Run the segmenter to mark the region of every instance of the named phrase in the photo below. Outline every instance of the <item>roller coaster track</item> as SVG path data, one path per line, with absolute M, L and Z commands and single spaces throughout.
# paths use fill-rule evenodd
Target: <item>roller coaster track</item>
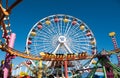
M 108 64 L 109 64 L 115 69 L 119 72 L 120 72 L 120 67 L 111 63 L 112 62 L 108 62 Z
M 17 0 L 9 7 L 7 8 L 9 9 L 4 9 L 0 3 L 0 9 L 2 12 L 3 13 L 1 17 L 0 18 L 0 23 L 4 18 L 5 16 L 9 15 L 12 9 L 23 0 Z
M 1 50 L 11 54 L 14 55 L 24 58 L 30 59 L 33 60 L 40 60 L 47 61 L 51 61 L 55 60 L 60 61 L 69 60 L 67 61 L 77 60 L 90 59 L 98 57 L 102 55 L 109 56 L 107 55 L 115 54 L 120 52 L 120 49 L 110 51 L 105 54 L 100 54 L 92 55 L 88 55 L 84 58 L 78 58 L 77 56 L 73 59 L 69 58 L 71 59 L 66 59 L 67 56 L 66 56 L 62 59 L 57 59 L 49 58 L 49 59 L 38 56 L 36 56 L 29 54 L 24 53 L 26 52 L 21 52 L 9 47 L 4 44 L 2 44 L 1 46 L 0 44 L 0 48 Z M 57 56 L 56 55 L 56 57 L 57 57 Z
M 18 51 L 14 49 L 4 45 L 2 46 L 0 46 L 0 50 L 1 49 L 6 52 L 11 54 L 12 55 L 19 56 L 20 57 L 27 58 L 33 60 L 43 60 L 37 56 L 34 56 L 29 54 L 29 55 L 23 52 Z

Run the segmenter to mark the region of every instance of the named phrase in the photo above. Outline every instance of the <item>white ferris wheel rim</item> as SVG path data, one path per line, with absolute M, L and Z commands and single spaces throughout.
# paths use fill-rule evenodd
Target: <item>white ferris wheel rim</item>
M 59 16 L 65 16 L 74 18 L 78 20 L 83 23 L 84 23 L 84 24 L 90 31 L 90 28 L 85 24 L 87 23 L 85 23 L 81 20 L 72 16 L 63 14 L 58 14 L 54 15 L 51 15 L 40 20 L 32 27 L 27 37 L 26 46 L 27 47 L 28 47 L 27 41 L 28 43 L 28 39 L 30 35 L 30 34 L 32 31 L 40 21 L 42 21 L 48 18 L 49 17 L 50 18 L 51 17 L 55 17 L 56 15 Z M 91 32 L 93 36 L 94 37 L 93 32 L 91 30 Z M 95 47 L 96 45 L 96 39 L 94 38 L 95 39 Z M 26 47 L 26 51 L 28 51 L 28 48 L 27 49 Z M 96 54 L 96 53 L 95 52 L 95 54 Z

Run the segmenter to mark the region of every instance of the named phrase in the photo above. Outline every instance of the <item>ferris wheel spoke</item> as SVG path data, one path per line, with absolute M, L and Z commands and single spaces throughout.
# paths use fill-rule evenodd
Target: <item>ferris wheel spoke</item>
M 30 46 L 33 47 L 43 47 L 43 45 L 47 45 L 45 46 L 49 48 L 48 46 L 52 46 L 48 44 L 43 43 L 45 44 L 35 44 Z
M 73 43 L 89 43 L 91 41 L 81 40 L 75 40 L 77 41 L 73 41 Z
M 55 23 L 56 28 L 55 26 L 56 30 L 55 28 L 57 34 L 55 35 L 59 35 L 60 34 L 59 31 L 59 27 L 58 23 L 59 22 Z
M 78 38 L 83 36 L 83 33 L 79 32 L 78 32 L 74 34 L 73 37 Z
M 52 33 L 51 35 L 50 30 L 47 31 L 43 29 L 42 31 L 47 34 L 47 35 L 52 36 Z M 45 28 L 47 28 L 46 26 Z
M 60 24 L 61 18 L 57 23 L 58 31 L 59 35 L 61 35 L 61 29 Z
M 48 29 L 46 30 L 50 33 L 54 33 L 53 32 L 49 27 L 51 27 L 51 22 L 49 26 L 44 23 L 43 25 L 45 26 L 44 29 Z
M 55 32 L 50 29 L 48 29 L 49 33 L 53 35 L 54 33 Z
M 72 26 L 74 27 L 73 30 L 72 29 L 70 33 L 69 36 L 73 36 L 74 33 L 80 30 L 78 26 Z
M 72 26 L 71 30 L 68 35 L 71 36 L 71 34 L 75 33 L 77 29 L 78 31 L 79 27 L 76 25 L 74 26 Z
M 62 20 L 60 20 L 60 25 L 59 23 L 60 27 L 60 31 L 61 35 L 63 35 L 62 31 L 63 31 L 62 27 L 63 28 L 62 24 Z
M 41 41 L 44 42 L 42 41 L 46 42 L 50 42 L 49 38 L 50 39 L 51 38 L 40 37 L 36 37 L 36 41 L 33 42 Z
M 79 42 L 74 42 L 73 45 L 76 46 L 88 46 L 86 45 L 90 46 L 92 46 L 88 44 L 90 43 L 82 42 L 77 43 Z M 85 44 L 82 44 L 83 43 Z
M 56 30 L 53 23 L 52 23 L 54 20 L 52 18 L 51 23 L 51 31 L 55 34 L 57 34 Z
M 66 30 L 65 36 L 66 34 L 66 37 L 69 33 L 70 28 L 71 28 L 72 25 L 69 21 L 69 24 L 67 25 L 69 25 L 67 29 Z
M 37 38 L 42 38 L 49 39 L 51 37 L 46 34 L 40 33 L 38 34 L 42 34 L 37 36 L 39 37 Z
M 84 51 L 85 50 L 83 50 L 80 48 L 73 48 L 74 53 L 80 53 Z
M 84 38 L 82 37 L 82 38 L 74 38 L 74 41 L 73 42 L 78 42 L 78 41 L 80 42 L 82 41 L 87 43 L 87 42 L 90 42 L 90 39 L 87 38 Z M 88 41 L 86 42 L 86 41 Z
M 66 33 L 66 35 L 68 35 L 72 26 L 72 23 L 70 23 L 69 27 Z
M 39 41 L 41 40 L 42 42 L 42 40 L 47 41 L 51 38 L 40 37 L 36 37 L 36 40 Z M 34 40 L 34 42 L 35 42 L 35 41 Z
M 89 43 L 84 41 L 85 42 L 74 42 L 73 44 L 76 46 L 89 46 L 87 45 L 91 46 Z
M 44 50 L 42 49 L 47 48 L 48 50 L 50 49 L 50 46 L 47 46 L 45 47 L 43 46 L 43 47 L 38 47 L 37 50 L 41 50 L 42 53 Z M 38 52 L 36 52 L 36 49 L 32 49 L 31 52 L 35 52 L 38 53 Z M 42 50 L 43 50 L 43 51 Z
M 63 25 L 62 27 L 63 29 L 63 35 L 65 35 L 65 32 L 66 26 L 64 21 L 62 21 Z
M 40 40 L 48 41 L 48 39 L 42 37 L 38 38 L 40 37 L 36 37 L 36 41 L 37 39 Z M 34 40 L 34 42 L 35 42 L 35 41 Z
M 47 45 L 49 46 L 45 46 L 43 47 L 47 50 L 44 51 L 49 52 L 49 51 L 54 52 L 52 51 L 51 51 L 52 49 L 51 45 Z
M 42 36 L 41 35 L 49 36 L 50 38 L 50 33 L 44 28 L 42 29 L 39 31 L 38 30 L 38 35 Z
M 53 48 L 49 48 L 48 51 L 50 53 L 54 52 L 53 51 Z
M 77 32 L 75 31 L 79 29 L 77 25 L 79 24 L 72 25 L 72 24 L 71 22 L 67 31 L 67 35 L 72 35 L 70 34 Z M 80 33 L 81 33 L 81 32 L 80 31 Z
M 80 32 L 79 34 L 79 32 L 73 35 L 75 38 L 82 37 L 83 35 L 84 34 Z
M 41 46 L 42 48 L 42 44 L 38 44 L 40 45 L 31 45 L 31 47 L 37 47 Z
M 57 28 L 55 27 L 57 27 L 55 22 L 54 21 L 53 19 L 51 23 L 52 28 L 52 32 L 53 30 L 55 34 L 58 35 L 60 34 L 57 32 Z
M 55 23 L 55 28 L 57 29 L 55 29 L 57 34 L 55 35 L 59 35 L 59 32 L 58 23 Z
M 81 49 L 80 48 L 82 47 L 76 46 L 72 47 L 74 49 L 77 51 L 80 51 Z
M 50 44 L 51 42 L 52 41 L 43 40 L 42 42 L 42 39 L 40 40 L 33 41 L 33 43 L 38 43 L 38 45 L 45 43 L 46 44 Z
M 69 20 L 68 23 L 65 23 L 64 21 L 65 27 L 65 35 L 66 37 L 67 30 L 69 26 Z
M 81 48 L 89 51 L 90 49 L 86 47 L 83 47 Z
M 74 37 L 78 35 L 81 36 L 82 36 L 83 33 L 78 33 L 82 30 L 77 30 L 77 32 L 76 30 L 74 34 L 73 32 L 70 36 L 74 36 Z
M 73 53 L 79 53 L 79 51 L 77 51 L 74 49 L 72 49 Z
M 33 43 L 39 43 L 40 44 L 44 43 L 49 44 L 52 42 L 50 41 L 46 41 L 36 40 L 38 41 L 33 41 Z
M 85 47 L 81 47 L 81 49 L 89 51 L 90 49 L 91 48 Z M 77 46 L 76 45 L 76 47 L 77 47 Z
M 52 53 L 54 51 L 54 47 L 53 49 L 50 45 L 46 47 L 43 48 L 46 48 L 47 51 L 45 52 Z
M 82 38 L 78 39 L 80 40 L 90 40 L 88 38 L 84 37 Z M 76 39 L 78 38 L 73 38 Z

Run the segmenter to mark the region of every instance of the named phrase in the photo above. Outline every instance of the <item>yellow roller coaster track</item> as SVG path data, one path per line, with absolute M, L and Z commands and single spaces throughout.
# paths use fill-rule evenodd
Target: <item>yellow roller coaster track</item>
M 4 44 L 0 45 L 0 48 L 3 51 L 7 52 L 7 53 L 10 53 L 11 55 L 15 55 L 20 57 L 27 58 L 27 59 L 31 59 L 31 60 L 43 60 L 43 61 L 53 61 L 53 60 L 57 60 L 57 61 L 64 61 L 64 60 L 72 61 L 72 60 L 84 60 L 84 59 L 92 59 L 92 58 L 96 58 L 98 56 L 102 55 L 102 54 L 99 55 L 99 54 L 96 54 L 96 55 L 87 55 L 86 57 L 83 58 L 79 58 L 77 55 L 74 59 L 73 59 L 73 57 L 66 58 L 68 57 L 68 55 L 64 55 L 64 58 L 60 58 L 59 55 L 55 55 L 56 58 L 50 57 L 49 56 L 45 58 L 39 56 L 36 56 L 31 54 L 26 54 L 25 52 L 21 52 L 16 50 L 5 45 Z M 110 51 L 107 53 L 106 54 L 103 54 L 103 55 L 111 55 L 111 54 L 115 54 L 120 52 L 120 49 L 117 49 L 117 50 L 112 50 L 112 51 Z M 56 59 L 56 58 L 58 58 Z M 51 54 L 50 54 L 51 55 Z

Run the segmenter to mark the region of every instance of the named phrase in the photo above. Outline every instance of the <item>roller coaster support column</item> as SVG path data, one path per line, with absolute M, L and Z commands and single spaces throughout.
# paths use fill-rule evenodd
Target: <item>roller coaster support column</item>
M 107 78 L 107 76 L 105 66 L 103 66 L 104 77 Z
M 94 69 L 88 74 L 87 78 L 93 78 L 98 66 L 96 65 L 101 62 L 101 58 L 100 60 L 98 60 L 94 67 Z
M 68 66 L 67 62 L 69 61 L 64 61 L 64 65 L 65 71 L 65 78 L 68 78 L 68 69 L 67 64 Z
M 38 74 L 38 78 L 42 78 L 42 60 L 40 60 L 39 63 L 39 67 Z
M 11 60 L 16 57 L 14 55 L 10 55 L 8 52 L 6 55 L 4 67 L 3 72 L 4 70 L 4 78 L 9 78 L 9 74 L 11 73 L 10 70 L 11 72 L 10 68 L 11 70 Z M 15 33 L 11 33 L 10 38 L 8 45 L 9 47 L 13 48 L 16 35 Z
M 102 59 L 100 63 L 103 67 L 104 65 L 103 69 L 105 66 L 105 69 L 103 70 L 105 75 L 106 72 L 106 78 L 114 78 L 113 68 L 111 66 L 108 62 L 110 62 L 108 57 L 105 55 L 103 55 L 98 57 L 99 60 Z M 103 51 L 105 51 L 104 49 Z
M 118 48 L 117 42 L 115 37 L 116 33 L 114 32 L 110 32 L 109 35 L 112 39 L 113 45 L 114 45 L 114 49 L 117 50 Z M 120 54 L 117 55 L 118 61 L 118 66 L 120 66 Z

